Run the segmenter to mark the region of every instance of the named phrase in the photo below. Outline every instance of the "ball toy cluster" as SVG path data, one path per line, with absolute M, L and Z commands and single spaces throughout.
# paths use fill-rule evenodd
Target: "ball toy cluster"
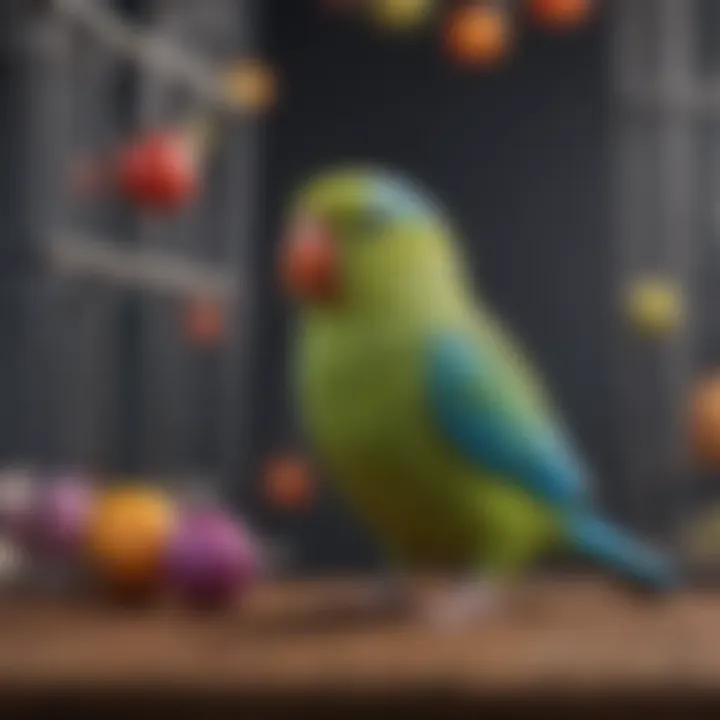
M 599 13 L 601 3 L 595 0 L 457 0 L 451 3 L 435 0 L 319 0 L 319 6 L 333 15 L 356 16 L 366 19 L 370 25 L 388 35 L 407 36 L 437 25 L 444 54 L 456 66 L 466 70 L 489 70 L 498 68 L 509 61 L 517 45 L 518 38 L 526 32 L 528 25 L 549 34 L 562 35 L 578 30 L 592 21 Z
M 0 522 L 5 532 L 28 558 L 42 562 L 65 562 L 81 566 L 95 588 L 116 599 L 151 599 L 171 596 L 188 605 L 227 605 L 244 594 L 261 572 L 260 548 L 244 523 L 224 510 L 197 502 L 184 503 L 167 492 L 149 485 L 122 484 L 103 488 L 80 474 L 63 474 L 40 478 L 26 476 L 22 483 L 17 477 L 0 475 Z

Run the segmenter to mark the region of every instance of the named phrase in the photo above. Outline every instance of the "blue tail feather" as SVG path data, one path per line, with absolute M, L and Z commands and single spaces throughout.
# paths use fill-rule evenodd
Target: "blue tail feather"
M 671 560 L 660 553 L 632 537 L 623 530 L 600 518 L 589 516 L 581 516 L 570 519 L 566 526 L 567 537 L 572 547 L 588 558 L 611 571 L 618 573 L 625 579 L 656 590 L 666 590 L 678 585 L 680 580 L 679 575 Z

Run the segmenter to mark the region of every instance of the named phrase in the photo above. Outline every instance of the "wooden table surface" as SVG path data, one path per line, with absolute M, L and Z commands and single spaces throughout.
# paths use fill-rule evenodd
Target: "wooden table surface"
M 689 592 L 662 601 L 632 596 L 610 585 L 596 580 L 537 582 L 525 590 L 522 607 L 499 619 L 457 632 L 441 633 L 409 619 L 381 619 L 351 608 L 358 581 L 292 582 L 260 586 L 240 609 L 207 615 L 167 607 L 130 611 L 90 603 L 5 599 L 0 604 L 0 694 L 21 689 L 113 689 L 117 692 L 165 689 L 178 693 L 198 692 L 270 697 L 337 696 L 360 698 L 401 696 L 473 697 L 551 693 L 590 697 L 643 689 L 656 697 L 663 692 L 716 693 L 720 688 L 720 594 Z

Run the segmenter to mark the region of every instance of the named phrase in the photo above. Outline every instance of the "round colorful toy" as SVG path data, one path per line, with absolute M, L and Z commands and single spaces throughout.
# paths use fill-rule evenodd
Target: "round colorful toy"
M 189 133 L 167 130 L 151 132 L 134 140 L 119 155 L 117 170 L 117 181 L 121 191 L 128 199 L 142 209 L 157 212 L 173 212 L 181 209 L 194 199 L 198 192 L 198 152 Z
M 530 17 L 537 26 L 550 31 L 570 31 L 586 23 L 592 16 L 595 9 L 593 0 L 528 0 L 528 6 Z
M 267 503 L 273 508 L 286 511 L 305 510 L 309 508 L 315 499 L 315 488 L 311 470 L 307 462 L 302 458 L 288 454 L 279 456 L 270 460 L 265 470 L 263 492 Z
M 514 44 L 514 32 L 510 16 L 506 11 L 491 4 L 462 5 L 450 13 L 445 28 L 445 44 L 447 53 L 455 63 L 465 67 L 484 68 L 496 67 L 506 61 Z
M 70 557 L 79 550 L 84 542 L 93 505 L 94 493 L 91 483 L 79 475 L 67 475 L 58 477 L 37 485 L 26 531 L 28 546 L 32 553 L 48 557 Z
M 630 322 L 638 334 L 648 337 L 660 337 L 673 332 L 679 328 L 684 320 L 685 310 L 683 299 L 678 287 L 671 280 L 660 277 L 646 277 L 638 279 L 630 288 L 626 300 L 627 305 L 626 310 Z
M 371 19 L 376 27 L 384 31 L 399 33 L 413 32 L 427 25 L 433 15 L 436 8 L 436 0 L 371 0 L 366 4 Z
M 176 512 L 174 504 L 165 494 L 157 490 L 139 487 L 130 487 L 108 491 L 98 499 L 90 521 L 87 536 L 87 555 L 91 570 L 103 586 L 118 596 L 137 597 L 152 595 L 160 588 L 162 580 L 162 561 L 176 522 Z
M 236 63 L 225 72 L 222 78 L 222 85 L 229 101 L 240 109 L 256 114 L 260 114 L 268 111 L 276 104 L 279 92 L 277 75 L 269 65 L 260 59 L 253 59 L 249 58 Z
M 169 585 L 184 602 L 197 606 L 215 606 L 229 602 L 243 592 L 257 575 L 260 564 L 257 547 L 247 531 L 237 522 L 218 510 L 208 509 L 191 509 L 182 513 L 168 547 L 164 563 Z

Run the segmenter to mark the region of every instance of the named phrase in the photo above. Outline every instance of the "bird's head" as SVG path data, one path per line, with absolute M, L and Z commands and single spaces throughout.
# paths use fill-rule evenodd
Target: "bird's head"
M 408 299 L 424 292 L 433 293 L 439 280 L 455 272 L 456 266 L 449 230 L 443 214 L 424 193 L 405 180 L 383 171 L 353 168 L 326 172 L 301 187 L 290 206 L 279 257 L 279 268 L 284 289 L 304 307 L 320 311 L 375 310 L 391 312 Z

